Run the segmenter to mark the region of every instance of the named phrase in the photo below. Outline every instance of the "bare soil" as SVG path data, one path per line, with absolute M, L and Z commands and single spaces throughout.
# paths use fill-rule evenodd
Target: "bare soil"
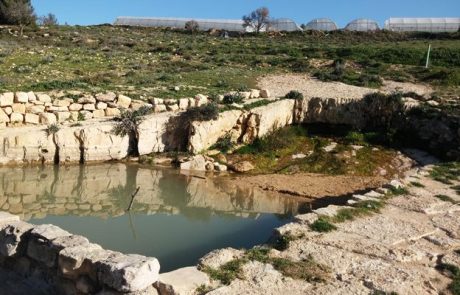
M 385 178 L 381 177 L 339 176 L 332 176 L 308 173 L 299 173 L 294 175 L 271 174 L 251 176 L 246 176 L 238 177 L 226 180 L 229 184 L 245 189 L 252 188 L 258 188 L 263 190 L 304 197 L 309 198 L 320 198 L 330 196 L 340 196 L 350 194 L 354 192 L 378 187 L 385 182 Z

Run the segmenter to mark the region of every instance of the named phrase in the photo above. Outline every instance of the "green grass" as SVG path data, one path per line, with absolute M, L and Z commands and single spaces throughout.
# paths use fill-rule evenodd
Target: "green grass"
M 336 78 L 347 83 L 374 87 L 380 84 L 381 77 L 407 81 L 422 81 L 445 88 L 460 85 L 460 45 L 458 34 L 429 35 L 421 34 L 404 34 L 388 32 L 368 33 L 359 33 L 338 31 L 323 35 L 307 32 L 287 33 L 274 36 L 250 34 L 224 39 L 202 32 L 191 34 L 178 30 L 147 28 L 128 28 L 108 26 L 93 26 L 85 27 L 57 26 L 48 29 L 28 28 L 25 32 L 26 38 L 19 38 L 11 35 L 8 28 L 0 29 L 2 44 L 0 51 L 0 90 L 27 90 L 46 91 L 54 89 L 115 90 L 137 97 L 144 95 L 168 98 L 192 96 L 200 92 L 213 93 L 255 86 L 256 78 L 263 74 L 291 72 L 313 74 L 317 72 L 328 80 L 335 69 L 326 67 L 318 69 L 311 66 L 310 59 L 344 60 L 343 73 Z M 432 46 L 432 68 L 423 69 L 428 41 Z M 179 91 L 174 90 L 174 86 L 181 86 Z M 50 37 L 43 37 L 46 32 Z
M 458 162 L 449 162 L 447 163 L 443 163 L 435 166 L 430 172 L 430 177 L 435 180 L 445 184 L 453 184 L 453 181 L 457 181 L 460 180 L 460 163 Z
M 321 217 L 316 220 L 316 221 L 311 224 L 310 223 L 310 228 L 314 231 L 318 232 L 325 233 L 333 231 L 337 229 L 338 228 L 327 219 L 329 218 Z
M 454 295 L 460 295 L 460 269 L 458 266 L 450 264 L 440 264 L 438 267 L 439 270 L 447 274 L 452 278 L 452 282 L 449 284 L 448 288 L 450 292 Z
M 420 188 L 424 188 L 426 186 L 422 184 L 419 182 L 413 181 L 409 183 L 412 185 L 412 186 Z
M 444 195 L 435 195 L 434 197 L 445 202 L 449 202 L 453 204 L 459 203 L 455 201 L 455 200 L 448 196 Z

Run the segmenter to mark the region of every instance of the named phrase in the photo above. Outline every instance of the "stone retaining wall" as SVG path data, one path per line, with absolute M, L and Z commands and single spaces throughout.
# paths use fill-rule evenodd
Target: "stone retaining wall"
M 34 225 L 20 221 L 18 217 L 7 213 L 0 212 L 0 266 L 18 273 L 26 277 L 32 276 L 37 277 L 49 283 L 60 294 L 95 294 L 99 292 L 106 292 L 103 294 L 139 294 L 135 292 L 143 291 L 147 294 L 156 294 L 153 284 L 158 281 L 160 266 L 157 259 L 136 255 L 127 255 L 117 252 L 102 249 L 99 245 L 90 243 L 85 237 L 74 235 L 53 225 Z

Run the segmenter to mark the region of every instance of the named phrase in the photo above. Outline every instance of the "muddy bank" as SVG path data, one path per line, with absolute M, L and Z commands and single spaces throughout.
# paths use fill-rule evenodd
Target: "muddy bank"
M 258 188 L 267 191 L 276 192 L 293 196 L 298 196 L 315 199 L 331 196 L 340 196 L 350 194 L 357 191 L 361 191 L 378 187 L 387 181 L 384 177 L 370 177 L 348 176 L 340 175 L 332 176 L 308 173 L 299 173 L 291 175 L 274 174 L 240 177 L 225 179 L 220 181 L 226 182 L 230 185 L 242 188 Z

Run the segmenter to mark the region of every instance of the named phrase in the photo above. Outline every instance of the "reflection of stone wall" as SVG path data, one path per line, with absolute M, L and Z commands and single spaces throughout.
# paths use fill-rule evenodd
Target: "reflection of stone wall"
M 135 199 L 133 211 L 145 214 L 153 214 L 159 212 L 175 214 L 181 211 L 193 210 L 197 208 L 203 208 L 219 212 L 231 214 L 244 213 L 270 213 L 281 214 L 296 213 L 298 204 L 295 200 L 257 191 L 245 192 L 219 184 L 211 179 L 204 180 L 196 178 L 177 175 L 175 170 L 159 170 L 140 168 L 138 166 L 121 164 L 106 164 L 90 166 L 12 168 L 0 168 L 0 209 L 19 215 L 26 220 L 33 218 L 41 218 L 52 215 L 98 216 L 104 218 L 123 215 L 129 204 L 132 194 L 139 185 L 140 189 Z

